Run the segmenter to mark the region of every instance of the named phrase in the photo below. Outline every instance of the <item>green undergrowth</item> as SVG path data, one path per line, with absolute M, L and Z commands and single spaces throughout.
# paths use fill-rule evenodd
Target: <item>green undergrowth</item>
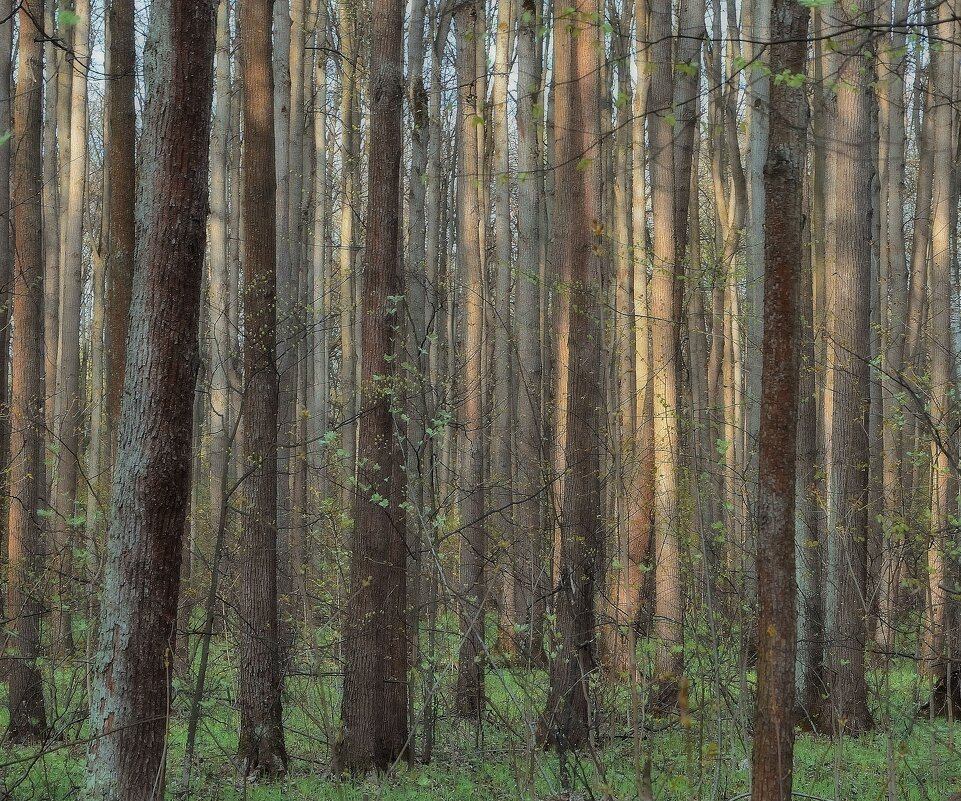
M 649 758 L 655 800 L 734 799 L 748 790 L 750 697 L 750 679 L 740 680 L 734 670 L 720 680 L 692 659 L 691 715 L 682 724 L 677 715 L 658 719 L 644 712 L 642 686 L 635 698 L 624 684 L 605 683 L 597 687 L 597 746 L 566 758 L 534 748 L 534 732 L 547 689 L 544 671 L 499 667 L 488 673 L 489 711 L 482 726 L 458 719 L 450 710 L 455 663 L 450 653 L 438 659 L 433 672 L 438 715 L 431 763 L 398 767 L 392 774 L 339 781 L 330 773 L 331 748 L 336 736 L 339 691 L 335 656 L 328 651 L 322 660 L 295 653 L 285 692 L 285 720 L 291 772 L 284 780 L 273 783 L 243 781 L 236 770 L 237 720 L 234 703 L 236 675 L 235 653 L 223 639 L 213 651 L 189 792 L 185 792 L 182 769 L 192 672 L 176 678 L 168 761 L 168 798 L 219 801 L 451 801 L 553 798 L 562 791 L 564 774 L 578 799 L 636 799 L 639 766 Z M 909 662 L 884 675 L 879 670 L 870 675 L 877 729 L 861 737 L 837 739 L 798 733 L 795 763 L 795 790 L 820 799 L 887 801 L 890 781 L 894 798 L 909 801 L 940 801 L 961 788 L 961 727 L 915 716 L 924 689 Z M 43 749 L 0 746 L 0 798 L 15 801 L 57 801 L 81 798 L 85 779 L 85 741 L 89 733 L 82 713 L 86 697 L 86 679 L 82 666 L 45 666 L 51 677 L 49 707 L 54 709 L 59 739 Z M 414 687 L 418 750 L 423 751 L 423 674 Z M 642 713 L 646 735 L 639 743 L 631 722 L 632 711 Z M 5 687 L 0 690 L 0 727 L 6 727 Z

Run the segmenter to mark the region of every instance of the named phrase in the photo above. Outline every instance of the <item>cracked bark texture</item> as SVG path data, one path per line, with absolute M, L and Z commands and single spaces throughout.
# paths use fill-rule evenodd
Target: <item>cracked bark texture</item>
M 216 0 L 157 0 L 153 3 L 145 58 L 146 98 L 140 195 L 137 208 L 138 243 L 121 417 L 118 427 L 117 464 L 112 492 L 113 512 L 107 538 L 105 574 L 91 708 L 92 735 L 88 756 L 88 795 L 97 801 L 131 801 L 164 797 L 166 739 L 182 549 L 189 498 L 194 386 L 199 365 L 198 339 L 208 203 L 208 158 Z

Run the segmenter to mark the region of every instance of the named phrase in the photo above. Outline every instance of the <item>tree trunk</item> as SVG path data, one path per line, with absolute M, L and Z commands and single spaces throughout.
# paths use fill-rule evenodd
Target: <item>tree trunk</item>
M 57 553 L 59 584 L 59 598 L 55 608 L 53 641 L 61 653 L 69 653 L 73 647 L 73 616 L 74 574 L 73 553 L 78 546 L 76 535 L 81 517 L 77 499 L 82 411 L 80 347 L 81 301 L 83 286 L 83 224 L 87 162 L 87 72 L 90 56 L 90 0 L 77 0 L 74 7 L 78 20 L 74 28 L 74 74 L 71 85 L 69 186 L 66 205 L 65 238 L 61 268 L 62 285 L 58 358 L 57 429 L 57 464 L 54 499 L 54 542 Z
M 373 8 L 372 49 L 370 80 L 370 135 L 378 146 L 371 148 L 368 165 L 367 268 L 363 300 L 362 387 L 359 426 L 359 484 L 354 507 L 355 528 L 345 634 L 346 663 L 342 709 L 343 736 L 338 745 L 336 761 L 340 769 L 362 773 L 372 768 L 385 770 L 407 753 L 408 737 L 406 546 L 405 513 L 399 502 L 406 498 L 399 428 L 395 423 L 398 358 L 403 352 L 403 313 L 396 300 L 401 293 L 399 229 L 401 215 L 400 164 L 403 151 L 403 0 L 375 0 Z
M 554 26 L 554 76 L 556 91 L 556 179 L 563 192 L 556 205 L 558 230 L 565 233 L 556 250 L 571 281 L 564 289 L 569 293 L 569 377 L 566 427 L 568 431 L 559 571 L 556 607 L 559 650 L 551 670 L 550 692 L 542 724 L 545 741 L 562 752 L 586 745 L 592 726 L 592 686 L 596 664 L 595 598 L 598 560 L 603 546 L 602 493 L 600 477 L 601 423 L 605 416 L 602 353 L 602 242 L 600 110 L 598 0 L 579 0 L 571 12 L 556 16 Z
M 338 253 L 338 275 L 335 282 L 339 298 L 340 348 L 339 371 L 339 392 L 342 410 L 340 424 L 343 477 L 342 503 L 347 508 L 352 508 L 355 470 L 357 397 L 356 374 L 357 359 L 353 324 L 355 299 L 353 289 L 355 283 L 354 270 L 356 240 L 355 225 L 355 209 L 359 207 L 358 169 L 360 141 L 360 119 L 357 65 L 358 54 L 356 10 L 354 0 L 339 0 L 339 14 L 341 65 L 340 108 L 341 124 L 340 160 L 342 188 L 340 216 L 340 245 Z
M 882 521 L 883 540 L 882 547 L 876 643 L 887 659 L 892 649 L 897 595 L 904 555 L 903 529 L 904 515 L 904 430 L 895 423 L 902 407 L 898 399 L 901 376 L 904 369 L 905 313 L 907 286 L 904 212 L 905 156 L 904 74 L 906 67 L 904 52 L 906 34 L 900 23 L 907 15 L 908 0 L 897 0 L 892 18 L 887 4 L 881 6 L 882 22 L 895 22 L 879 53 L 879 61 L 883 70 L 877 88 L 881 140 L 879 164 L 882 200 L 880 301 L 882 357 L 881 393 L 882 439 L 881 445 L 883 510 Z
M 828 392 L 832 399 L 830 421 L 828 562 L 827 663 L 831 673 L 827 720 L 853 734 L 870 728 L 864 654 L 868 606 L 866 597 L 869 369 L 872 162 L 868 149 L 870 128 L 868 77 L 863 67 L 867 33 L 863 25 L 871 20 L 865 13 L 833 7 L 828 12 L 828 32 L 836 43 L 832 74 L 837 83 L 836 106 L 829 119 L 826 193 Z
M 43 17 L 43 0 L 27 0 L 19 4 L 19 54 L 17 90 L 14 102 L 12 195 L 15 239 L 11 406 L 10 416 L 11 434 L 10 495 L 8 511 L 7 612 L 12 632 L 8 646 L 11 663 L 8 671 L 10 720 L 7 735 L 12 742 L 41 741 L 47 732 L 42 685 L 38 662 L 40 655 L 40 621 L 44 606 L 42 525 L 38 513 L 44 493 L 43 445 L 44 441 L 43 278 L 41 127 L 43 64 L 42 33 L 37 24 Z
M 135 160 L 136 116 L 135 108 L 136 64 L 134 33 L 134 0 L 111 0 L 107 13 L 107 71 L 110 77 L 106 85 L 106 103 L 110 132 L 107 166 L 111 189 L 109 197 L 107 242 L 105 252 L 108 287 L 108 322 L 107 345 L 109 352 L 107 424 L 111 451 L 115 449 L 116 423 L 120 418 L 122 394 L 125 378 L 126 346 L 135 252 L 135 212 L 137 189 L 137 173 Z
M 457 40 L 458 112 L 457 229 L 457 269 L 463 295 L 463 357 L 465 362 L 462 416 L 466 478 L 461 504 L 461 524 L 465 529 L 461 537 L 461 643 L 459 652 L 456 702 L 458 714 L 481 719 L 485 705 L 484 680 L 486 653 L 484 626 L 487 554 L 485 480 L 486 425 L 483 416 L 482 378 L 484 357 L 483 326 L 484 309 L 482 252 L 480 243 L 481 209 L 477 177 L 478 149 L 477 127 L 480 99 L 477 77 L 481 69 L 476 60 L 476 38 L 481 8 L 477 0 L 468 0 L 456 14 Z
M 278 590 L 277 471 L 278 374 L 275 362 L 276 342 L 276 187 L 271 24 L 273 0 L 240 0 L 240 56 L 245 140 L 242 158 L 242 199 L 244 219 L 244 368 L 246 383 L 243 418 L 247 474 L 244 491 L 242 572 L 239 608 L 240 622 L 240 681 L 238 699 L 241 715 L 239 755 L 244 775 L 278 776 L 286 772 L 287 760 L 282 720 Z
M 648 132 L 650 147 L 650 176 L 653 216 L 653 273 L 649 284 L 652 351 L 652 385 L 654 412 L 654 483 L 655 621 L 657 647 L 655 671 L 657 680 L 669 688 L 679 678 L 683 669 L 682 595 L 678 528 L 680 477 L 680 458 L 677 415 L 678 402 L 677 365 L 679 334 L 674 299 L 676 273 L 680 273 L 675 211 L 675 174 L 672 117 L 673 91 L 672 19 L 669 6 L 651 6 L 649 36 L 652 43 L 650 56 L 652 67 L 649 99 Z
M 12 225 L 11 180 L 12 149 L 8 146 L 0 149 L 0 464 L 10 465 L 10 410 L 9 406 L 11 318 L 14 282 Z M 0 130 L 12 130 L 13 92 L 13 0 L 0 0 L 0 19 L 7 19 L 6 23 L 0 25 Z M 9 471 L 5 470 L 0 478 L 0 570 L 0 619 L 7 620 L 5 592 L 8 534 Z M 7 638 L 6 633 L 0 641 L 0 681 L 5 677 L 6 666 L 3 662 Z
M 957 403 L 954 393 L 954 355 L 952 345 L 951 303 L 952 241 L 953 160 L 956 143 L 952 136 L 952 127 L 956 48 L 953 44 L 954 1 L 943 0 L 937 6 L 936 47 L 932 47 L 929 78 L 931 103 L 925 112 L 932 117 L 932 159 L 931 253 L 928 272 L 928 338 L 930 389 L 930 423 L 932 427 L 931 460 L 930 536 L 927 557 L 927 580 L 921 649 L 922 669 L 933 675 L 952 676 L 946 669 L 951 658 L 958 658 L 947 636 L 949 632 L 949 607 L 958 603 L 948 593 L 958 578 L 950 555 L 956 535 L 957 489 L 952 487 L 953 476 L 952 457 L 956 458 L 953 433 L 956 429 Z
M 222 524 L 221 511 L 225 506 L 222 495 L 228 468 L 234 419 L 229 396 L 229 364 L 232 348 L 230 320 L 231 314 L 229 291 L 227 144 L 230 120 L 230 35 L 229 2 L 220 0 L 217 18 L 217 41 L 215 65 L 215 101 L 210 148 L 211 187 L 210 191 L 208 291 L 210 343 L 209 438 L 208 452 L 209 468 L 209 527 L 212 532 L 219 532 Z
M 759 435 L 758 620 L 758 690 L 752 758 L 752 801 L 790 801 L 792 796 L 796 628 L 795 513 L 798 426 L 800 278 L 804 259 L 803 178 L 806 166 L 808 108 L 803 86 L 775 82 L 770 95 L 770 125 L 763 179 L 766 199 L 763 372 Z M 774 0 L 770 23 L 770 67 L 774 74 L 804 75 L 810 11 L 792 0 Z
M 540 11 L 538 0 L 524 0 L 518 25 L 517 42 L 517 235 L 516 319 L 515 332 L 517 354 L 514 379 L 517 405 L 515 486 L 518 498 L 514 517 L 520 552 L 517 567 L 520 574 L 520 597 L 517 602 L 519 623 L 527 628 L 521 645 L 534 663 L 544 660 L 543 619 L 549 576 L 545 563 L 545 477 L 542 398 L 544 381 L 544 369 L 541 354 L 541 295 L 544 289 L 540 274 L 543 150 L 535 110 L 540 101 L 540 68 L 538 30 Z
M 507 654 L 515 657 L 519 654 L 520 613 L 523 596 L 521 585 L 520 542 L 515 532 L 513 433 L 514 429 L 514 395 L 512 379 L 513 316 L 511 312 L 511 275 L 513 258 L 511 220 L 511 197 L 510 144 L 508 126 L 508 84 L 512 60 L 512 0 L 498 0 L 492 102 L 491 136 L 493 141 L 491 175 L 494 185 L 494 288 L 490 319 L 493 330 L 493 370 L 494 374 L 491 455 L 491 507 L 494 512 L 492 533 L 505 557 L 502 561 L 501 618 L 498 630 L 498 646 Z
M 128 363 L 113 493 L 114 511 L 109 530 L 96 676 L 91 704 L 92 734 L 88 759 L 89 795 L 96 800 L 145 799 L 163 797 L 167 723 L 170 710 L 172 661 L 182 549 L 189 493 L 194 386 L 199 362 L 198 343 L 208 195 L 207 173 L 215 30 L 215 1 L 158 0 L 151 9 L 143 149 L 146 171 L 137 213 L 140 233 Z

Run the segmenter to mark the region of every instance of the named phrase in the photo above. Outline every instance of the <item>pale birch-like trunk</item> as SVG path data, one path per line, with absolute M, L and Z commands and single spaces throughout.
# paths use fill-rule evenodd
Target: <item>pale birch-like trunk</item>
M 956 10 L 954 0 L 943 0 L 937 7 L 937 24 L 934 31 L 939 46 L 931 48 L 929 104 L 925 115 L 932 118 L 932 140 L 931 253 L 928 272 L 927 350 L 929 355 L 931 450 L 930 535 L 927 557 L 927 582 L 921 646 L 922 668 L 933 676 L 943 672 L 954 651 L 947 639 L 949 605 L 958 603 L 948 595 L 954 581 L 950 552 L 957 509 L 956 489 L 952 490 L 953 474 L 952 457 L 956 457 L 952 434 L 957 418 L 954 390 L 951 311 L 952 233 L 953 169 L 955 142 L 952 131 L 956 47 L 953 43 L 953 20 Z
M 338 386 L 342 411 L 340 423 L 341 447 L 344 453 L 342 471 L 343 490 L 342 499 L 348 504 L 354 492 L 353 480 L 355 471 L 357 398 L 356 375 L 357 357 L 355 347 L 354 325 L 355 285 L 354 266 L 356 245 L 355 218 L 359 194 L 357 171 L 359 156 L 359 95 L 356 62 L 358 56 L 356 6 L 353 0 L 340 0 L 338 17 L 341 58 L 340 114 L 341 122 L 340 160 L 341 178 L 340 239 L 338 258 L 338 273 L 335 279 L 335 290 L 339 299 L 340 351 Z
M 514 0 L 498 0 L 491 112 L 492 162 L 491 167 L 494 201 L 494 263 L 492 268 L 494 283 L 489 319 L 493 330 L 493 378 L 491 435 L 491 485 L 489 501 L 493 513 L 491 532 L 503 557 L 501 561 L 502 583 L 500 590 L 500 623 L 498 631 L 498 646 L 506 653 L 516 656 L 520 607 L 523 597 L 520 585 L 520 543 L 514 529 L 514 472 L 512 443 L 514 427 L 514 393 L 512 387 L 513 316 L 511 310 L 512 257 L 510 144 L 508 126 L 508 86 L 512 60 Z
M 81 519 L 77 502 L 82 414 L 80 346 L 81 300 L 83 285 L 83 244 L 87 155 L 87 73 L 90 57 L 90 0 L 78 0 L 73 7 L 78 19 L 73 31 L 74 41 L 73 78 L 71 82 L 70 147 L 69 180 L 65 213 L 65 236 L 61 269 L 61 297 L 56 414 L 57 431 L 54 450 L 57 455 L 54 500 L 54 545 L 58 562 L 59 584 L 59 603 L 55 604 L 54 639 L 57 648 L 69 653 L 73 645 L 73 615 L 71 610 L 74 572 L 73 554 L 78 545 L 76 535 Z
M 904 544 L 900 524 L 904 519 L 904 435 L 895 417 L 902 412 L 898 397 L 904 364 L 905 314 L 907 283 L 904 213 L 905 177 L 905 94 L 904 77 L 906 58 L 902 55 L 905 45 L 905 32 L 900 23 L 907 16 L 908 0 L 897 0 L 894 7 L 893 23 L 879 52 L 879 78 L 877 90 L 880 134 L 879 176 L 881 183 L 881 257 L 880 274 L 881 364 L 882 466 L 883 528 L 876 644 L 887 657 L 893 646 L 893 627 L 897 610 L 897 595 L 904 557 Z M 881 4 L 879 23 L 889 25 L 892 21 L 888 4 Z

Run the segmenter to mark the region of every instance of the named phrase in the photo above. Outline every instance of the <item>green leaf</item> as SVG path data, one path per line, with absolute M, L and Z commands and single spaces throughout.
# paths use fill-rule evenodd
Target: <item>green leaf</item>
M 58 28 L 66 28 L 75 26 L 81 21 L 81 17 L 72 10 L 68 9 L 62 9 L 57 12 L 56 16 Z

